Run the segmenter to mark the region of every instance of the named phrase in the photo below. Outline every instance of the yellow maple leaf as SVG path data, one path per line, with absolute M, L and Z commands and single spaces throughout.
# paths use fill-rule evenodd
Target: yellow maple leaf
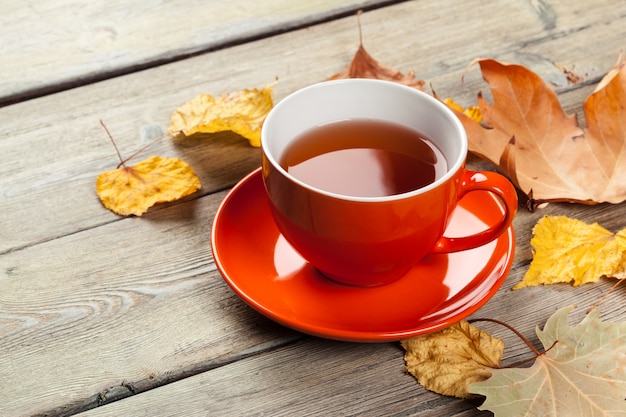
M 117 169 L 105 172 L 98 176 L 96 184 L 96 191 L 104 206 L 111 211 L 123 216 L 132 215 L 140 216 L 156 203 L 171 202 L 191 194 L 201 187 L 200 179 L 196 175 L 192 168 L 185 162 L 177 158 L 165 158 L 158 156 L 153 156 L 130 167 L 123 165 Z
M 482 115 L 478 106 L 471 106 L 465 109 L 460 105 L 449 98 L 444 99 L 444 103 L 453 109 L 464 114 L 479 124 L 482 120 Z
M 466 388 L 473 383 L 486 380 L 492 375 L 491 369 L 498 368 L 504 351 L 504 342 L 473 326 L 466 321 L 462 321 L 435 333 L 415 337 L 400 341 L 405 351 L 405 360 L 408 372 L 415 376 L 420 384 L 426 388 L 440 394 L 462 398 L 468 398 L 472 396 Z
M 595 282 L 603 276 L 607 277 L 622 278 L 626 276 L 626 228 L 614 234 L 596 223 L 590 224 L 563 216 L 546 216 L 539 220 L 533 230 L 534 237 L 530 240 L 534 251 L 532 262 L 522 281 L 516 285 L 514 289 L 545 284 L 562 283 L 572 283 L 576 286 L 586 283 Z
M 168 133 L 172 136 L 183 134 L 187 136 L 197 133 L 214 133 L 224 131 L 231 131 L 240 135 L 249 140 L 250 144 L 256 147 L 260 147 L 260 136 L 262 124 L 273 105 L 272 93 L 274 83 L 262 89 L 247 89 L 237 92 L 222 95 L 217 98 L 207 94 L 200 94 L 177 109 L 172 114 Z

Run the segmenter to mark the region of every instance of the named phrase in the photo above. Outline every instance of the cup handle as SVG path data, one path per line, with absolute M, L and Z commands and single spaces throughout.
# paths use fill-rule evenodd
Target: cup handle
M 431 252 L 432 253 L 446 253 L 462 251 L 478 247 L 488 243 L 496 239 L 510 227 L 517 211 L 518 203 L 517 194 L 513 185 L 508 179 L 501 175 L 494 172 L 484 171 L 472 171 L 466 170 L 460 185 L 460 192 L 458 198 L 459 200 L 468 193 L 474 191 L 487 191 L 492 193 L 499 197 L 504 204 L 505 214 L 498 224 L 478 233 L 472 235 L 461 237 L 441 237 Z

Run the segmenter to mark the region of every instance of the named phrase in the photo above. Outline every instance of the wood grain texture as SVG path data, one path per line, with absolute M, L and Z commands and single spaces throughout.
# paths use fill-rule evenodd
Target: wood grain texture
M 174 109 L 200 92 L 219 94 L 254 86 L 264 86 L 278 77 L 275 96 L 276 101 L 298 88 L 327 78 L 348 63 L 357 46 L 356 19 L 351 17 L 301 31 L 247 44 L 77 89 L 0 109 L 0 119 L 4 128 L 0 133 L 0 203 L 3 220 L 0 224 L 0 253 L 116 220 L 116 216 L 103 210 L 93 191 L 93 182 L 100 172 L 114 168 L 117 162 L 113 149 L 98 122 L 100 118 L 107 123 L 124 155 L 129 155 L 151 139 L 167 131 L 169 117 Z M 614 30 L 620 19 L 599 16 L 615 16 L 606 12 L 611 3 L 573 10 L 565 7 L 560 12 L 569 26 L 558 27 L 558 32 L 546 35 L 526 3 L 511 2 L 492 8 L 486 19 L 479 7 L 469 7 L 467 11 L 446 3 L 412 2 L 363 15 L 362 20 L 365 45 L 376 58 L 405 72 L 412 69 L 441 95 L 454 97 L 464 104 L 473 103 L 482 85 L 476 69 L 470 70 L 461 84 L 461 78 L 472 59 L 478 56 L 509 57 L 515 54 L 518 62 L 528 65 L 546 78 L 559 72 L 551 62 L 577 62 L 578 66 L 596 68 L 596 75 L 609 71 L 618 54 L 621 40 Z M 150 152 L 186 158 L 201 176 L 204 194 L 232 185 L 259 164 L 258 151 L 241 143 L 235 151 L 221 142 L 207 146 L 197 137 L 181 144 L 167 139 L 152 147 Z M 516 16 L 504 38 L 494 35 L 491 25 L 508 19 L 511 14 Z M 603 29 L 610 41 L 594 43 L 593 55 L 579 46 L 590 35 L 596 40 Z M 550 52 L 570 50 L 570 57 L 541 55 L 540 45 Z M 463 19 L 471 26 L 462 28 L 458 24 L 442 25 L 445 21 L 456 22 Z M 572 16 L 585 15 L 585 20 L 573 20 Z M 576 34 L 576 42 L 569 42 L 569 34 Z M 36 113 L 24 123 L 22 116 Z M 72 213 L 74 207 L 80 207 L 81 213 Z M 427 47 L 437 41 L 438 48 Z M 40 151 L 24 152 L 24 148 Z
M 259 164 L 259 151 L 234 135 L 203 135 L 179 141 L 163 138 L 146 153 L 183 157 L 202 178 L 203 190 L 185 201 L 157 207 L 141 218 L 120 218 L 102 208 L 94 192 L 96 175 L 117 165 L 115 153 L 97 120 L 104 119 L 125 156 L 166 131 L 171 111 L 200 92 L 219 94 L 268 84 L 278 77 L 276 101 L 300 87 L 325 79 L 347 65 L 358 45 L 356 19 L 352 16 L 220 50 L 86 86 L 0 108 L 0 372 L 0 416 L 69 415 L 101 405 L 83 415 L 353 415 L 487 416 L 477 411 L 474 403 L 442 397 L 425 391 L 403 370 L 402 353 L 397 344 L 351 344 L 306 337 L 271 322 L 251 310 L 226 286 L 215 267 L 209 245 L 211 222 L 225 191 Z M 600 77 L 611 68 L 623 47 L 625 30 L 619 16 L 626 16 L 626 5 L 609 1 L 586 2 L 544 1 L 550 10 L 537 10 L 537 2 L 512 0 L 488 4 L 478 0 L 466 2 L 462 8 L 454 0 L 437 2 L 412 1 L 364 13 L 361 18 L 365 46 L 375 58 L 402 71 L 413 70 L 443 97 L 453 97 L 466 106 L 474 102 L 477 92 L 485 87 L 476 68 L 465 69 L 474 57 L 485 56 L 525 64 L 554 83 L 567 112 L 578 111 Z M 597 221 L 614 232 L 625 227 L 626 206 L 553 204 L 532 214 L 521 209 L 514 223 L 517 247 L 512 271 L 500 292 L 475 315 L 506 320 L 537 344 L 534 329 L 559 307 L 576 304 L 573 323 L 612 285 L 611 279 L 577 288 L 566 285 L 511 290 L 527 270 L 532 254 L 529 242 L 535 222 L 545 214 L 563 214 L 589 222 Z M 506 341 L 506 365 L 532 356 L 523 343 L 504 329 L 484 326 Z M 626 293 L 617 290 L 601 307 L 604 320 L 626 320 Z M 569 86 L 554 62 L 586 70 L 587 82 Z M 472 156 L 469 166 L 491 168 Z M 27 13 L 14 2 L 10 13 Z
M 53 410 L 77 411 L 89 404 L 106 402 L 109 388 L 125 384 L 137 392 L 235 360 L 249 351 L 263 350 L 292 341 L 300 336 L 266 320 L 249 309 L 227 288 L 213 264 L 209 244 L 210 220 L 223 193 L 218 193 L 209 198 L 191 201 L 139 219 L 130 218 L 5 255 L 1 259 L 4 274 L 0 278 L 0 325 L 2 341 L 0 345 L 0 371 L 3 387 L 18 387 L 17 390 L 0 389 L 0 402 L 6 415 L 27 415 Z
M 245 359 L 195 377 L 81 414 L 96 417 L 127 415 L 129 411 L 141 410 L 142 415 L 195 416 L 261 415 L 284 416 L 304 415 L 311 416 L 346 415 L 379 416 L 409 415 L 440 416 L 458 415 L 475 408 L 471 402 L 460 402 L 425 391 L 418 386 L 413 377 L 405 373 L 402 360 L 403 352 L 398 344 L 357 344 L 326 341 L 310 338 L 298 344 L 281 348 L 269 355 L 261 355 Z M 184 398 L 185 407 L 182 411 L 176 404 L 163 401 L 163 396 L 171 398 Z
M 211 50 L 326 20 L 375 5 L 381 0 L 325 0 L 299 1 L 269 0 L 261 2 L 244 0 L 225 1 L 201 1 L 125 0 L 85 2 L 78 0 L 9 2 L 5 0 L 0 5 L 0 40 L 0 105 L 6 103 L 82 84 L 86 81 L 99 80 Z

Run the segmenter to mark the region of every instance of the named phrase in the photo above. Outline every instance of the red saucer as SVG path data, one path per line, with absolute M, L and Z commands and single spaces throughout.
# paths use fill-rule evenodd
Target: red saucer
M 309 334 L 338 340 L 379 342 L 397 340 L 436 331 L 449 326 L 472 314 L 492 297 L 503 283 L 511 267 L 514 249 L 514 235 L 512 227 L 495 241 L 478 248 L 453 254 L 428 256 L 403 277 L 392 283 L 375 287 L 354 287 L 338 284 L 323 277 L 301 257 L 286 241 L 276 227 L 272 219 L 259 169 L 250 174 L 234 187 L 222 202 L 215 216 L 212 233 L 213 255 L 217 266 L 229 286 L 248 304 L 263 314 L 284 325 Z M 501 217 L 503 210 L 497 198 L 486 192 L 472 192 L 462 199 L 455 211 L 446 233 L 447 237 L 479 231 Z

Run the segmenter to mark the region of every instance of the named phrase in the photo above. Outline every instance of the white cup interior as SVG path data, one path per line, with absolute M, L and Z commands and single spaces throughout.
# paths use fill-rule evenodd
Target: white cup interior
M 262 147 L 267 158 L 272 165 L 295 181 L 300 182 L 288 174 L 279 164 L 284 151 L 291 142 L 303 133 L 318 126 L 331 122 L 352 119 L 373 119 L 391 122 L 413 128 L 427 137 L 439 148 L 446 158 L 448 169 L 447 173 L 434 183 L 408 194 L 424 192 L 445 181 L 461 167 L 467 155 L 468 146 L 466 133 L 460 121 L 446 105 L 429 95 L 410 87 L 387 81 L 367 79 L 346 79 L 323 82 L 298 90 L 279 102 L 271 111 L 265 120 L 262 130 Z M 351 198 L 355 200 L 376 200 L 394 197 L 375 197 Z M 315 191 L 335 195 L 318 189 Z M 314 188 L 303 183 L 305 187 Z

